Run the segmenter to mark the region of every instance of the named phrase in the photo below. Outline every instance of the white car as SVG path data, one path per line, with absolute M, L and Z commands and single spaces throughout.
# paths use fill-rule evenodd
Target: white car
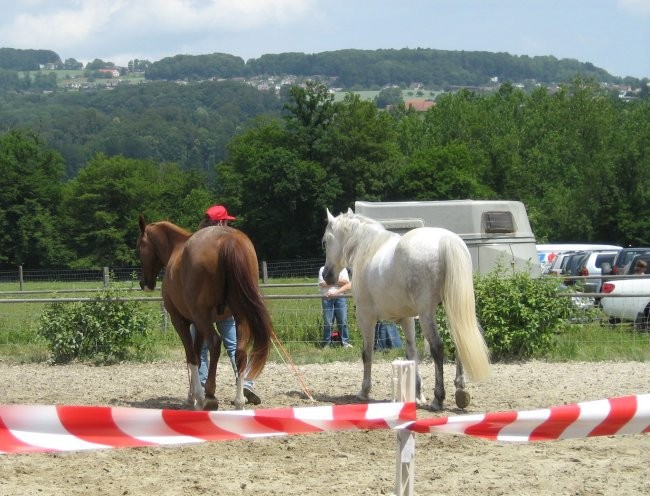
M 612 323 L 622 321 L 630 321 L 634 322 L 636 328 L 647 330 L 650 326 L 650 278 L 643 276 L 626 279 L 614 279 L 604 282 L 602 286 L 602 292 L 613 296 L 602 296 L 600 303 L 604 312 Z

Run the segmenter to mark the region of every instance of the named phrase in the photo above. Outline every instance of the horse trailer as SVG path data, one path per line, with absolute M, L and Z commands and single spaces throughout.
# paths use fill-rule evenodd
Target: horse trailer
M 497 269 L 510 273 L 525 271 L 535 278 L 541 274 L 535 238 L 523 203 L 518 201 L 449 200 L 449 201 L 355 202 L 355 213 L 377 220 L 388 230 L 401 234 L 418 227 L 441 227 L 458 234 L 465 242 L 470 252 L 474 272 L 485 274 Z

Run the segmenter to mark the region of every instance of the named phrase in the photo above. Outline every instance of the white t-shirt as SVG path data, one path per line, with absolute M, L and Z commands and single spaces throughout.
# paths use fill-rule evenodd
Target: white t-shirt
M 321 295 L 325 296 L 330 288 L 337 288 L 341 287 L 337 284 L 330 286 L 322 284 L 325 283 L 323 275 L 324 267 L 322 266 L 319 271 L 318 278 L 319 289 Z M 337 281 L 343 280 L 347 282 L 350 281 L 348 272 L 346 268 L 343 268 L 339 274 Z

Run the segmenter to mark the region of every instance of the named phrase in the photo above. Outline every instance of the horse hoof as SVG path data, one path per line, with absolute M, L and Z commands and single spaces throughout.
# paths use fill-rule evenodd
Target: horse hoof
M 202 410 L 207 411 L 214 411 L 218 410 L 219 404 L 217 399 L 215 398 L 206 398 L 204 402 Z
M 442 402 L 436 399 L 433 399 L 430 405 L 431 412 L 432 411 L 440 411 L 443 409 L 443 405 Z
M 471 400 L 470 394 L 466 391 L 462 389 L 457 389 L 455 393 L 455 399 L 456 403 L 459 408 L 464 409 L 470 404 L 470 398 Z

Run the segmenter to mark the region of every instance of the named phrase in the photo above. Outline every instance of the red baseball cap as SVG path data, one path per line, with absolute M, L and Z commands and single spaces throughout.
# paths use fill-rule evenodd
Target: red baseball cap
M 214 221 L 229 220 L 235 220 L 236 218 L 229 215 L 225 207 L 221 205 L 215 205 L 208 208 L 205 213 L 206 217 Z

